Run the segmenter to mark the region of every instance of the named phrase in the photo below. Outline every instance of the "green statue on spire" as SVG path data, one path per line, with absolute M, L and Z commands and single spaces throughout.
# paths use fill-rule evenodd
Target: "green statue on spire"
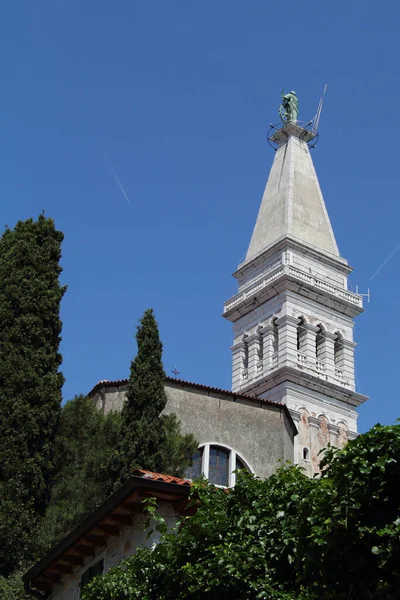
M 294 123 L 296 124 L 298 116 L 298 99 L 294 91 L 285 94 L 283 89 L 281 93 L 282 102 L 279 108 L 279 114 L 281 118 L 284 123 Z

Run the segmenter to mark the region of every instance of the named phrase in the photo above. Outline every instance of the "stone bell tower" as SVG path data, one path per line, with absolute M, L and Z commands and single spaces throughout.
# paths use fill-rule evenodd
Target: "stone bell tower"
M 238 281 L 238 293 L 225 303 L 223 316 L 233 323 L 234 341 L 232 348 L 233 364 L 232 390 L 284 403 L 288 406 L 299 432 L 295 439 L 295 461 L 303 466 L 309 475 L 318 472 L 318 452 L 328 444 L 340 447 L 357 435 L 357 407 L 368 398 L 355 391 L 353 318 L 362 312 L 362 297 L 348 290 L 348 275 L 352 270 L 345 259 L 340 256 L 308 146 L 316 135 L 315 130 L 299 126 L 296 119 L 283 118 L 284 124 L 269 138 L 277 149 L 245 260 L 233 275 Z

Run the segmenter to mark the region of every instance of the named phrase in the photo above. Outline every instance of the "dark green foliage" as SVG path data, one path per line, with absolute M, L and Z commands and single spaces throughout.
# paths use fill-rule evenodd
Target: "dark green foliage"
M 137 329 L 137 340 L 138 352 L 131 366 L 126 402 L 122 411 L 122 425 L 120 450 L 119 483 L 123 483 L 131 474 L 134 467 L 141 467 L 152 471 L 173 474 L 181 474 L 189 463 L 197 445 L 192 435 L 180 436 L 179 423 L 174 415 L 161 415 L 167 401 L 165 390 L 165 374 L 162 362 L 162 344 L 159 337 L 158 327 L 152 310 L 148 309 L 144 314 Z
M 0 240 L 0 483 L 0 535 L 2 542 L 0 552 L 0 573 L 6 574 L 17 566 L 19 560 L 31 552 L 32 536 L 38 516 L 43 515 L 48 502 L 53 464 L 53 443 L 59 417 L 63 376 L 58 370 L 61 362 L 61 356 L 58 351 L 60 341 L 61 323 L 59 316 L 60 302 L 66 289 L 59 284 L 62 233 L 56 230 L 53 221 L 41 215 L 36 222 L 31 219 L 18 222 L 14 230 L 7 228 Z
M 0 577 L 0 596 L 1 600 L 32 600 L 32 596 L 26 594 L 22 580 L 22 576 L 26 570 L 26 568 L 21 568 L 20 570 L 16 571 L 9 577 L 7 579 L 1 576 Z
M 369 600 L 394 600 L 399 598 L 400 582 L 400 425 L 386 426 L 377 426 L 350 443 L 338 454 L 332 448 L 327 451 L 323 463 L 324 473 L 313 497 L 313 510 L 304 565 L 303 579 L 311 586 L 317 581 L 324 598 L 346 600 L 358 599 Z
M 154 550 L 142 549 L 118 566 L 89 584 L 84 596 L 85 600 L 201 600 L 240 600 L 244 599 L 293 600 L 395 600 L 399 599 L 400 544 L 400 425 L 384 427 L 379 425 L 349 444 L 342 451 L 327 450 L 323 475 L 318 479 L 309 480 L 295 467 L 282 468 L 268 480 L 261 481 L 243 472 L 234 490 L 227 492 L 201 483 L 196 486 L 194 495 L 201 500 L 196 516 L 184 518 L 173 533 L 165 533 L 166 523 L 156 512 L 156 502 L 149 503 L 149 509 L 163 535 L 162 541 Z
M 119 439 L 121 415 L 117 413 L 104 414 L 96 408 L 90 398 L 80 395 L 65 404 L 62 409 L 59 432 L 55 441 L 55 460 L 56 466 L 51 499 L 43 524 L 44 535 L 49 545 L 62 537 L 105 500 L 107 492 L 111 485 L 107 480 L 107 466 L 116 449 Z

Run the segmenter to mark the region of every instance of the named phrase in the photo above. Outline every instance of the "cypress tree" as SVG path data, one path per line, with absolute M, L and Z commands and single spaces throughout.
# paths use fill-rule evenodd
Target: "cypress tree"
M 79 395 L 62 406 L 59 430 L 54 442 L 55 468 L 51 499 L 43 523 L 43 536 L 48 546 L 56 542 L 105 500 L 110 485 L 107 479 L 107 466 L 117 447 L 119 441 L 121 414 L 116 412 L 102 413 L 87 396 Z
M 58 350 L 62 323 L 59 317 L 60 303 L 66 288 L 59 284 L 62 233 L 56 230 L 53 221 L 42 214 L 36 221 L 30 219 L 18 222 L 13 230 L 7 227 L 0 241 L 0 489 L 0 537 L 2 544 L 0 551 L 0 573 L 6 574 L 16 567 L 19 560 L 31 552 L 37 516 L 43 515 L 48 502 L 53 464 L 52 450 L 60 413 L 61 391 L 64 379 L 59 370 L 62 358 Z
M 162 345 L 159 335 L 158 326 L 152 309 L 147 309 L 144 314 L 137 329 L 137 354 L 131 365 L 126 401 L 122 411 L 122 421 L 120 451 L 120 461 L 119 484 L 129 477 L 133 468 L 139 467 L 153 471 L 181 475 L 190 462 L 197 445 L 193 435 L 180 435 L 180 425 L 175 415 L 165 415 L 161 413 L 166 407 L 167 399 L 164 386 L 166 377 L 162 362 Z

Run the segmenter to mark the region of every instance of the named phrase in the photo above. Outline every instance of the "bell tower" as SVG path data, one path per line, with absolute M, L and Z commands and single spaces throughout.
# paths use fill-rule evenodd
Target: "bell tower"
M 233 275 L 238 280 L 238 293 L 225 303 L 223 316 L 233 323 L 232 370 L 232 390 L 284 403 L 288 406 L 299 432 L 295 439 L 295 461 L 303 466 L 309 475 L 318 472 L 318 452 L 328 444 L 340 447 L 357 435 L 357 407 L 368 398 L 355 391 L 353 320 L 362 310 L 362 297 L 348 290 L 348 276 L 352 270 L 345 259 L 340 256 L 308 146 L 314 142 L 318 132 L 309 124 L 302 127 L 297 120 L 297 97 L 294 118 L 290 114 L 291 93 L 283 97 L 281 112 L 283 126 L 275 127 L 269 139 L 277 149 L 245 260 Z

